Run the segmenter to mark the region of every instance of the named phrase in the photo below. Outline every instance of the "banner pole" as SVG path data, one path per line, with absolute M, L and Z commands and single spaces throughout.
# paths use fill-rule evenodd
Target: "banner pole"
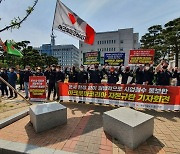
M 24 101 L 27 101 L 25 102 L 31 105 L 33 104 L 31 103 L 22 95 L 14 88 L 6 81 L 1 77 L 0 76 L 0 80 L 4 83 L 10 88 L 17 94 L 21 97 L 22 97 Z

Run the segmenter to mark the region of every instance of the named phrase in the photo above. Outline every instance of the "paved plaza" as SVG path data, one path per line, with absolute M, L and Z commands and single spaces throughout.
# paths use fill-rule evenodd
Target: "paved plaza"
M 134 151 L 122 145 L 115 139 L 110 136 L 103 131 L 102 122 L 102 116 L 103 112 L 110 110 L 115 109 L 115 107 L 85 104 L 80 104 L 69 102 L 71 103 L 61 103 L 67 107 L 68 120 L 67 124 L 55 128 L 48 131 L 43 132 L 39 134 L 36 134 L 30 122 L 30 117 L 28 116 L 0 130 L 0 139 L 10 141 L 34 145 L 41 147 L 45 147 L 53 149 L 83 154 L 121 154 L 125 153 L 130 154 L 155 154 L 157 153 L 162 154 L 166 153 L 169 154 L 176 153 L 180 153 L 180 112 L 167 111 L 139 110 L 142 112 L 155 116 L 155 121 L 154 136 L 149 139 Z

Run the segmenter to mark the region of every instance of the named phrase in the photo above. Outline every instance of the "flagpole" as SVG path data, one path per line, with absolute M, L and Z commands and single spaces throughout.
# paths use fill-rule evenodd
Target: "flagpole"
M 4 83 L 10 88 L 17 94 L 21 97 L 24 99 L 22 100 L 25 100 L 28 104 L 33 105 L 22 95 L 14 88 L 6 81 L 1 77 L 0 76 L 0 80 Z

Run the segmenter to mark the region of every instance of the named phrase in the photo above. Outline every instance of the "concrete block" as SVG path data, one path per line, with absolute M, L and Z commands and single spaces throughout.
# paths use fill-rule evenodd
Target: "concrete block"
M 144 142 L 150 137 L 153 135 L 154 125 L 154 117 L 150 115 L 137 111 L 131 109 L 129 108 L 123 107 L 117 109 L 106 112 L 103 115 L 103 125 L 104 131 L 111 135 L 113 137 L 119 140 L 121 144 L 123 144 L 132 149 L 133 149 L 137 148 L 140 144 Z
M 37 133 L 47 130 L 60 125 L 67 123 L 67 108 L 64 106 L 56 102 L 50 102 L 52 103 L 41 104 L 35 105 L 30 107 L 29 110 L 30 120 L 33 125 L 34 128 Z

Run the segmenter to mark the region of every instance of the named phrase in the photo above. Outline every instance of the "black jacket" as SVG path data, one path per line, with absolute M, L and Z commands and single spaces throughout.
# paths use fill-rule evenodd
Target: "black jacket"
M 41 72 L 37 72 L 36 71 L 35 76 L 42 76 L 45 75 Z
M 56 70 L 51 70 L 49 73 L 49 83 L 55 83 L 56 81 Z
M 88 73 L 85 71 L 80 71 L 79 73 L 78 71 L 77 77 L 78 83 L 88 83 Z
M 177 86 L 180 86 L 180 73 L 179 73 L 176 71 L 174 72 L 172 77 L 177 79 Z
M 7 73 L 3 72 L 1 72 L 0 75 L 4 80 L 8 82 L 8 77 Z M 0 83 L 3 84 L 5 83 L 1 81 Z
M 167 70 L 163 71 L 161 71 L 157 72 L 157 85 L 169 86 L 170 85 L 170 81 L 172 77 L 172 73 Z
M 102 71 L 107 75 L 109 85 L 110 84 L 116 84 L 119 80 L 119 72 L 115 73 L 117 72 L 109 72 L 105 70 L 105 69 L 104 67 Z
M 99 70 L 88 70 L 88 72 L 90 75 L 90 83 L 101 83 L 101 81 L 103 77 L 103 72 Z
M 29 82 L 29 77 L 34 75 L 29 71 L 25 71 L 24 74 L 24 82 Z
M 77 83 L 78 82 L 78 78 L 77 75 L 78 77 L 78 72 L 75 70 L 71 71 L 73 72 L 68 72 L 66 67 L 65 71 L 65 75 L 66 73 L 69 77 L 69 81 L 67 82 L 73 83 Z
M 56 72 L 56 82 L 64 82 L 65 78 L 65 74 L 63 72 L 59 71 L 60 72 Z
M 154 73 L 148 70 L 149 71 L 144 71 L 144 75 L 143 82 L 148 82 L 148 85 L 153 85 Z
M 139 84 L 143 84 L 144 78 L 144 71 L 142 71 L 138 68 L 137 67 L 136 74 L 136 83 Z

